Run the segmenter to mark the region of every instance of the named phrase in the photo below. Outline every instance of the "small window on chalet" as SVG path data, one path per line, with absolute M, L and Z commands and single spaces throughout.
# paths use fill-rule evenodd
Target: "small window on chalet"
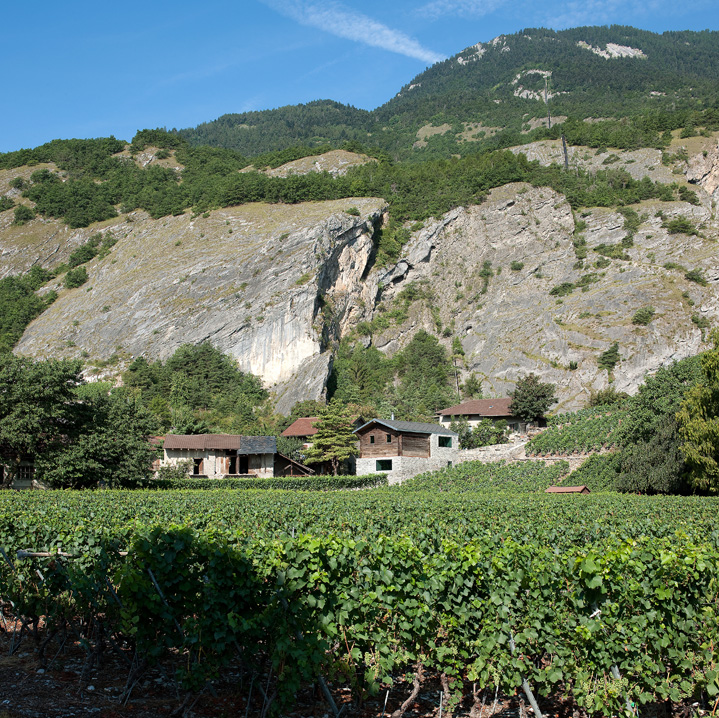
M 387 443 L 391 443 L 392 441 L 392 436 L 389 434 L 387 434 L 386 437 L 386 441 Z
M 375 442 L 375 437 L 374 435 L 370 435 L 369 440 L 370 438 L 370 444 L 374 444 Z
M 392 459 L 382 459 L 376 461 L 376 471 L 392 471 Z
M 439 441 L 439 447 L 450 448 L 452 447 L 452 438 L 449 436 L 440 436 L 438 437 Z

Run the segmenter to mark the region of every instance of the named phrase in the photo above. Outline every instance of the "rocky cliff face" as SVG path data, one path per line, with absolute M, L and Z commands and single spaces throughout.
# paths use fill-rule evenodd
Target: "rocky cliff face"
M 687 178 L 690 182 L 698 184 L 715 202 L 719 200 L 719 140 L 716 140 L 713 145 L 690 158 L 687 169 Z
M 277 386 L 285 396 L 281 407 L 300 398 L 322 394 L 330 357 L 325 352 L 328 342 L 335 338 L 346 313 L 352 309 L 352 298 L 361 292 L 362 279 L 372 253 L 374 227 L 384 208 L 383 200 L 355 199 L 293 206 L 250 205 L 213 212 L 209 217 L 178 216 L 155 221 L 139 215 L 107 227 L 119 240 L 108 257 L 88 263 L 89 282 L 78 289 L 59 289 L 59 299 L 27 329 L 16 352 L 41 357 L 78 355 L 107 361 L 110 357 L 128 359 L 133 356 L 168 357 L 180 344 L 208 341 L 237 358 L 241 368 L 261 376 L 268 386 Z M 307 372 L 307 366 L 315 367 L 297 392 L 282 386 L 300 370 Z M 350 207 L 358 207 L 359 217 L 342 211 Z M 332 306 L 332 321 L 327 320 L 327 307 Z
M 21 227 L 11 226 L 12 211 L 0 213 L 0 276 L 26 271 L 31 265 L 56 266 L 95 232 L 111 232 L 118 241 L 108 256 L 88 262 L 89 283 L 68 291 L 57 282 L 58 300 L 29 326 L 15 351 L 38 357 L 84 357 L 92 371 L 116 374 L 135 356 L 166 358 L 182 343 L 209 341 L 237 359 L 241 368 L 259 375 L 274 392 L 278 410 L 286 414 L 297 400 L 322 397 L 331 365 L 332 347 L 343 337 L 352 336 L 391 354 L 406 344 L 421 327 L 439 335 L 448 347 L 459 336 L 466 356 L 458 366 L 462 377 L 474 371 L 483 381 L 486 395 L 507 395 L 518 376 L 532 371 L 557 385 L 563 409 L 584 405 L 589 392 L 612 384 L 619 390 L 634 391 L 648 371 L 706 348 L 704 325 L 719 325 L 719 261 L 716 201 L 719 190 L 719 146 L 715 143 L 672 170 L 654 149 L 611 155 L 581 148 L 572 150 L 569 165 L 622 167 L 635 176 L 673 183 L 684 168 L 701 204 L 646 202 L 637 208 L 641 222 L 630 243 L 623 215 L 608 209 L 591 209 L 574 216 L 564 197 L 548 189 L 515 184 L 493 190 L 482 205 L 456 209 L 416 230 L 394 266 L 374 267 L 374 234 L 387 204 L 381 199 L 353 199 L 297 205 L 251 205 L 214 211 L 206 216 L 184 215 L 153 220 L 139 211 L 83 230 L 70 230 L 56 222 L 36 219 Z M 522 148 L 530 157 L 544 163 L 561 160 L 561 143 L 543 142 Z M 597 365 L 597 356 L 618 341 L 622 360 L 611 376 Z M 670 234 L 666 223 L 679 216 L 689 218 L 698 235 Z M 636 310 L 652 306 L 655 318 L 645 327 L 631 322 Z M 23 169 L 0 175 L 0 194 L 7 193 L 10 176 L 22 175 Z M 685 272 L 700 269 L 707 286 L 687 280 Z M 574 247 L 583 237 L 586 250 Z
M 370 277 L 382 289 L 382 302 L 374 316 L 391 315 L 392 308 L 402 304 L 403 290 L 412 284 L 428 296 L 412 302 L 405 320 L 373 334 L 370 341 L 390 353 L 403 346 L 420 327 L 449 337 L 460 336 L 465 353 L 463 373 L 476 372 L 489 395 L 507 395 L 517 377 L 532 371 L 559 387 L 562 409 L 583 406 L 591 390 L 606 387 L 611 379 L 616 390 L 634 391 L 648 371 L 702 350 L 703 333 L 691 319 L 694 314 L 716 324 L 719 319 L 719 258 L 714 239 L 668 234 L 661 217 L 688 216 L 698 225 L 712 225 L 710 209 L 677 202 L 668 203 L 648 202 L 638 208 L 643 220 L 631 247 L 621 250 L 627 259 L 607 259 L 594 248 L 620 243 L 626 234 L 623 215 L 599 208 L 583 214 L 588 254 L 580 268 L 574 246 L 575 219 L 564 197 L 550 190 L 511 184 L 493 191 L 484 205 L 457 209 L 425 227 L 413 239 L 394 268 Z M 597 365 L 597 357 L 614 343 L 618 341 L 622 358 L 612 377 Z M 664 269 L 666 262 L 703 270 L 709 284 L 705 287 L 685 279 L 683 269 Z M 636 309 L 653 306 L 656 318 L 646 327 L 631 323 Z M 586 283 L 563 296 L 550 293 L 552 289 L 564 283 Z

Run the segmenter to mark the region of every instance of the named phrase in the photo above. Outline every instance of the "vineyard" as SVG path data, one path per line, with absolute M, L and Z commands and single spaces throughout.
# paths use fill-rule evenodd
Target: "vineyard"
M 552 466 L 539 461 L 505 464 L 504 462 L 486 463 L 479 461 L 469 461 L 443 470 L 419 475 L 404 483 L 403 492 L 426 491 L 441 491 L 483 493 L 501 492 L 518 493 L 535 493 L 544 491 L 547 487 L 558 484 L 568 472 L 570 466 L 565 460 Z
M 85 650 L 84 681 L 106 651 L 122 657 L 129 692 L 149 665 L 172 664 L 181 695 L 199 695 L 231 666 L 243 679 L 247 711 L 255 715 L 285 714 L 302 688 L 314 684 L 324 694 L 329 715 L 346 715 L 392 687 L 386 715 L 402 716 L 432 676 L 443 688 L 443 715 L 487 714 L 498 695 L 530 694 L 541 707 L 564 696 L 591 715 L 641 714 L 659 703 L 713 706 L 719 694 L 719 531 L 715 521 L 719 499 L 623 496 L 549 496 L 539 492 L 567 468 L 528 465 L 460 466 L 398 486 L 359 491 L 304 492 L 235 490 L 191 491 L 6 492 L 0 495 L 0 594 L 12 652 L 32 645 L 42 666 L 49 666 L 69 640 Z
M 611 448 L 614 444 L 613 435 L 626 415 L 626 411 L 615 406 L 585 408 L 574 413 L 560 414 L 550 419 L 548 428 L 533 438 L 527 446 L 527 455 L 565 455 L 598 451 L 604 448 Z

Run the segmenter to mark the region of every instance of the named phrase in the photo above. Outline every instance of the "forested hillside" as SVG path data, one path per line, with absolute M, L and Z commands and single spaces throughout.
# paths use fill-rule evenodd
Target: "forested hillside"
M 328 100 L 258 112 L 224 115 L 217 119 L 178 132 L 194 145 L 206 144 L 239 150 L 248 157 L 298 144 L 339 146 L 349 140 L 384 149 L 399 157 L 446 156 L 474 151 L 480 146 L 503 146 L 518 142 L 517 135 L 537 127 L 549 115 L 559 118 L 620 118 L 667 111 L 675 113 L 716 104 L 718 93 L 715 79 L 719 74 L 719 32 L 667 32 L 660 35 L 627 26 L 575 28 L 558 32 L 545 29 L 529 29 L 470 47 L 413 78 L 396 96 L 371 113 Z

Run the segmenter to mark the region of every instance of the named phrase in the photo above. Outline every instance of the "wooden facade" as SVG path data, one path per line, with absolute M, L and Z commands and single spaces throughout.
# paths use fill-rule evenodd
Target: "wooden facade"
M 359 439 L 360 457 L 367 458 L 399 457 L 404 456 L 422 458 L 430 458 L 430 439 L 428 434 L 401 432 L 386 426 L 373 424 L 357 432 Z

